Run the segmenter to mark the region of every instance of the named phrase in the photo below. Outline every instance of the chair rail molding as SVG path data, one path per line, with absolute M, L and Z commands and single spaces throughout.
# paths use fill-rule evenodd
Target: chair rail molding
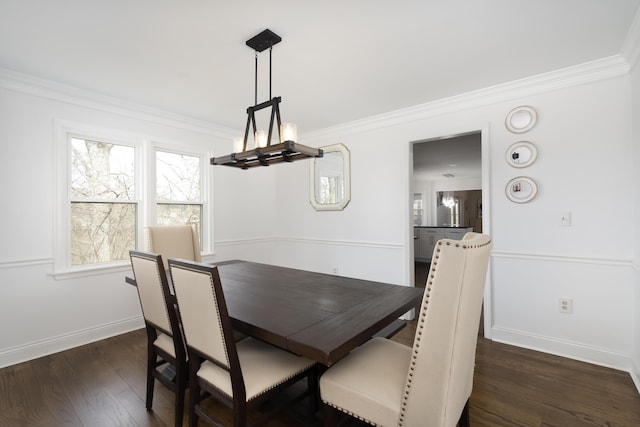
M 576 263 L 598 265 L 615 266 L 632 268 L 638 270 L 638 264 L 634 263 L 631 259 L 619 258 L 587 257 L 566 255 L 562 254 L 538 253 L 528 252 L 492 250 L 492 258 L 504 258 L 521 259 L 535 261 L 550 261 L 564 263 Z
M 31 266 L 44 265 L 53 265 L 53 257 L 30 257 L 28 258 L 12 258 L 0 259 L 0 269 L 19 268 Z

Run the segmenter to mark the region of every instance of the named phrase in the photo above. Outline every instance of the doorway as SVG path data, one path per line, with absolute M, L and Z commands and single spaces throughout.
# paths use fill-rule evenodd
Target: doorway
M 483 163 L 483 157 L 488 160 L 487 130 L 480 130 L 443 137 L 439 137 L 416 141 L 411 144 L 412 161 L 410 175 L 410 198 L 413 202 L 411 222 L 412 226 L 411 235 L 415 237 L 420 227 L 471 227 L 474 232 L 488 232 L 487 210 L 485 201 L 489 197 L 484 184 L 488 182 L 488 168 Z M 414 243 L 412 270 L 416 286 L 424 286 L 430 265 L 424 262 L 417 262 Z M 490 300 L 487 288 L 480 322 L 479 335 L 490 335 L 483 325 L 491 325 L 484 311 L 490 312 Z

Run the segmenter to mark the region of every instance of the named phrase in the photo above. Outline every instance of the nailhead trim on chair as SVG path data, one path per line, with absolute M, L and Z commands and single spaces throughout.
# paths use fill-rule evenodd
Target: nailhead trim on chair
M 169 315 L 165 309 L 164 312 L 164 313 L 166 317 L 167 324 L 171 325 L 170 318 L 169 320 Z M 161 271 L 156 270 L 157 278 L 158 282 L 162 283 L 160 272 Z M 162 299 L 164 304 L 165 304 L 165 308 L 167 306 L 166 299 L 164 293 L 165 292 L 161 292 Z M 174 348 L 174 352 L 176 351 Z
M 306 370 L 308 367 L 307 368 L 303 368 L 288 377 L 283 379 L 279 382 L 276 384 L 271 385 L 269 388 L 263 390 L 259 393 L 254 396 L 253 398 L 248 400 L 249 401 L 250 401 L 258 397 L 272 389 L 275 388 L 281 384 L 286 382 L 297 375 Z
M 218 307 L 218 303 L 216 297 L 214 284 L 213 279 L 213 277 L 210 277 L 210 283 L 212 291 L 213 296 L 214 294 L 214 298 L 217 320 L 218 318 L 218 324 L 220 328 L 220 333 L 223 338 L 224 336 L 224 332 L 222 329 L 222 324 Z M 229 358 L 226 345 L 224 347 L 226 362 L 226 366 L 230 366 Z
M 269 388 L 264 389 L 254 396 L 246 401 L 249 402 L 253 400 L 284 383 L 288 381 L 292 378 L 304 371 L 304 370 L 308 368 L 302 368 L 302 369 L 287 377 L 282 379 L 281 381 L 276 384 L 272 384 Z M 204 381 L 211 387 L 216 390 L 221 394 L 227 397 L 228 399 L 232 399 L 233 397 L 215 385 L 211 383 L 205 379 L 198 377 L 203 381 Z
M 419 317 L 419 322 L 417 326 L 417 332 L 415 338 L 414 346 L 415 348 L 412 355 L 410 365 L 407 384 L 405 388 L 398 425 L 400 427 L 404 425 L 404 417 L 407 405 L 407 401 L 412 383 L 414 368 L 415 370 L 417 351 L 421 343 L 422 333 L 424 326 L 426 314 L 428 308 L 431 290 L 435 276 L 436 267 L 438 263 L 439 255 L 441 249 L 437 246 L 435 258 L 431 264 L 431 269 L 425 291 L 424 302 Z M 438 241 L 438 246 L 442 246 L 442 241 Z M 448 245 L 452 243 L 447 242 Z
M 461 245 L 463 249 L 474 249 L 483 247 L 490 244 L 490 240 L 484 244 L 476 245 L 471 245 L 456 243 L 449 240 L 440 240 L 436 249 L 435 260 L 432 260 L 430 273 L 425 292 L 425 298 L 420 315 L 415 338 L 414 347 L 416 348 L 413 353 L 408 375 L 409 377 L 406 386 L 400 413 L 398 426 L 401 427 L 404 425 L 404 418 L 407 405 L 407 400 L 412 383 L 413 373 L 416 363 L 416 353 L 421 344 L 422 333 L 424 326 L 431 290 L 435 276 L 436 269 L 440 255 L 442 244 L 450 245 L 455 244 L 455 247 L 460 247 Z
M 352 417 L 365 422 L 375 427 L 381 427 L 380 425 L 359 415 L 353 413 L 345 409 L 331 403 L 327 402 L 323 400 L 324 403 L 348 415 Z

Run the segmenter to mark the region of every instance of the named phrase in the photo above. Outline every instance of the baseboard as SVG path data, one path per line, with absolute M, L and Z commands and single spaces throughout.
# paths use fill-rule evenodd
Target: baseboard
M 640 368 L 635 362 L 631 362 L 633 367 L 630 373 L 632 379 L 639 393 L 640 393 Z
M 633 376 L 633 363 L 630 355 L 613 352 L 609 350 L 551 337 L 542 336 L 526 333 L 520 331 L 497 327 L 491 328 L 492 340 L 499 342 L 572 359 L 627 372 Z
M 94 342 L 142 328 L 145 324 L 142 315 L 133 317 L 87 329 L 74 332 L 12 348 L 0 352 L 0 368 L 6 367 L 76 347 Z

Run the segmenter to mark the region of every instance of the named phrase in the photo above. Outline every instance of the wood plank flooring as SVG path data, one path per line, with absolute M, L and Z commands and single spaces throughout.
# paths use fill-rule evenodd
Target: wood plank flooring
M 126 426 L 171 426 L 173 421 L 173 394 L 157 382 L 152 412 L 145 411 L 145 387 L 146 337 L 143 329 L 31 361 L 0 369 L 0 427 L 22 427 L 82 426 L 91 427 Z M 473 392 L 470 403 L 471 426 L 542 426 L 546 427 L 611 426 L 640 426 L 640 396 L 628 373 L 490 341 L 479 336 Z M 392 339 L 408 345 L 412 344 L 416 321 L 412 321 Z M 294 417 L 285 414 L 268 425 L 272 427 L 306 426 Z M 229 421 L 228 410 L 221 405 L 211 408 Z M 352 420 L 346 425 L 359 427 L 363 424 Z
M 9 367 L 0 370 L 0 427 L 38 426 L 83 426 L 90 427 L 123 426 L 171 426 L 173 417 L 173 396 L 169 390 L 157 383 L 153 411 L 148 413 L 144 408 L 146 339 L 143 329 Z M 543 426 L 547 427 L 600 426 L 640 426 L 640 397 L 628 373 L 502 344 L 479 338 L 478 342 L 473 393 L 471 397 L 471 425 L 476 426 Z M 415 321 L 393 338 L 407 344 L 413 340 Z M 281 418 L 269 426 L 301 426 L 305 425 L 284 413 Z M 221 406 L 213 409 L 229 421 L 226 409 Z M 362 425 L 352 421 L 351 426 Z
M 170 426 L 173 419 L 172 393 L 157 382 L 153 411 L 148 413 L 144 407 L 146 338 L 143 329 L 6 368 L 0 370 L 0 427 L 38 426 L 85 426 L 89 427 L 118 426 Z M 474 386 L 471 402 L 471 422 L 473 426 L 551 426 L 562 427 L 585 426 L 640 426 L 640 397 L 628 373 L 502 344 L 479 338 Z M 411 343 L 416 323 L 410 321 L 408 326 L 393 338 L 400 342 Z M 301 426 L 305 424 L 284 413 L 281 418 L 268 425 L 273 426 Z M 221 406 L 213 410 L 226 415 L 227 410 Z M 362 425 L 352 421 L 351 426 Z

